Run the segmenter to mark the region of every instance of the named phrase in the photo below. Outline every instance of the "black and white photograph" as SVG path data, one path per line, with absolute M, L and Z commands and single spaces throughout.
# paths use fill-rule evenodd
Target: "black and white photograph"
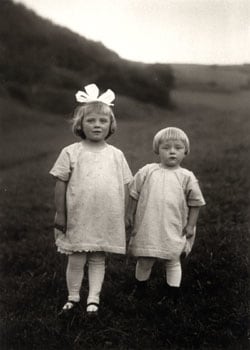
M 250 60 L 250 1 L 243 0 L 0 0 L 0 119 L 1 123 L 0 232 L 0 350 L 250 350 Z

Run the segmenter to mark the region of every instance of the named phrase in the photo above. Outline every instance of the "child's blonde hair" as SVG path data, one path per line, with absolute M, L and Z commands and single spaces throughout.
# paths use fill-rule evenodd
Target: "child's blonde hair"
M 72 130 L 75 135 L 81 137 L 82 139 L 86 139 L 86 136 L 83 130 L 82 125 L 83 118 L 93 112 L 99 114 L 110 116 L 110 127 L 109 132 L 106 138 L 106 139 L 116 131 L 117 127 L 116 120 L 113 112 L 110 106 L 102 102 L 98 101 L 93 101 L 79 106 L 75 109 L 72 121 Z
M 154 137 L 153 142 L 153 149 L 156 154 L 159 154 L 159 145 L 163 142 L 169 140 L 181 140 L 183 143 L 185 147 L 185 154 L 188 154 L 190 151 L 190 145 L 188 137 L 184 131 L 178 128 L 174 127 L 169 127 L 159 131 Z

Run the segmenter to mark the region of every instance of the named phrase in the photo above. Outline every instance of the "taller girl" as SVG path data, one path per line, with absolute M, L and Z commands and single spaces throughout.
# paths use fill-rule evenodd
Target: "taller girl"
M 56 243 L 59 252 L 68 254 L 68 263 L 66 273 L 66 277 L 68 292 L 68 300 L 61 311 L 66 312 L 77 306 L 80 300 L 80 290 L 84 274 L 84 265 L 88 262 L 89 293 L 87 300 L 87 313 L 98 313 L 100 295 L 105 273 L 105 252 L 125 254 L 126 244 L 124 219 L 128 184 L 131 179 L 132 175 L 123 153 L 118 149 L 106 143 L 106 139 L 116 131 L 116 121 L 111 107 L 115 96 L 112 90 L 108 90 L 100 96 L 98 87 L 94 84 L 90 84 L 76 94 L 76 100 L 82 104 L 75 109 L 72 131 L 83 140 L 64 147 L 50 172 L 56 179 L 55 194 L 55 203 L 56 207 L 55 226 Z

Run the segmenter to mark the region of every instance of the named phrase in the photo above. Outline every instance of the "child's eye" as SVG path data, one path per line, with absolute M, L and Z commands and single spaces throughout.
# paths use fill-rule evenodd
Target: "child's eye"
M 100 118 L 100 122 L 104 124 L 109 123 L 109 120 L 105 118 L 101 119 Z

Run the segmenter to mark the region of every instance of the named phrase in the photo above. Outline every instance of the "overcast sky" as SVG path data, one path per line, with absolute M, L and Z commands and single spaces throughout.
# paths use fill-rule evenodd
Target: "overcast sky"
M 69 0 L 14 0 L 24 4 L 43 17 L 49 18 L 55 23 L 65 26 L 85 37 L 100 42 L 126 59 L 143 62 L 220 64 L 233 64 L 250 63 L 250 0 Z

